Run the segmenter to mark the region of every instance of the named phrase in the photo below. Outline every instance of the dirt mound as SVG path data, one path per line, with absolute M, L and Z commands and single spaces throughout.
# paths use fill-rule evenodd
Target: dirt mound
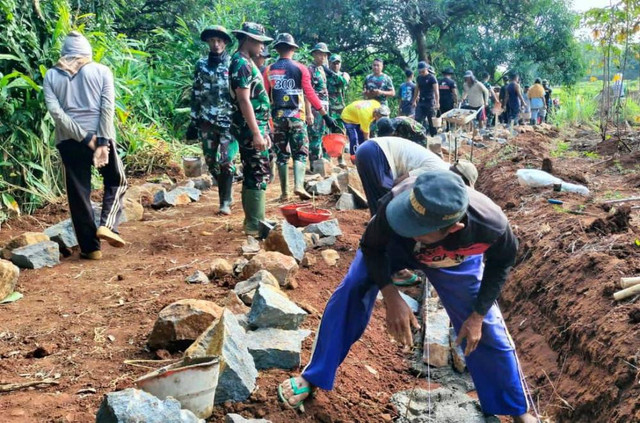
M 640 421 L 640 410 L 638 376 L 640 334 L 638 306 L 632 300 L 615 304 L 611 296 L 621 275 L 634 275 L 640 271 L 640 257 L 634 244 L 634 221 L 629 208 L 621 207 L 610 217 L 591 200 L 574 194 L 553 192 L 550 188 L 532 189 L 518 185 L 514 172 L 519 168 L 533 167 L 540 168 L 549 146 L 538 134 L 524 134 L 517 138 L 518 150 L 504 156 L 501 162 L 481 166 L 477 189 L 488 195 L 504 208 L 520 241 L 520 248 L 517 262 L 502 292 L 501 303 L 507 323 L 516 342 L 521 361 L 539 411 L 546 417 L 559 422 L 623 422 Z M 624 186 L 619 175 L 604 172 L 588 165 L 586 158 L 554 159 L 554 174 L 581 174 L 595 186 L 594 195 L 613 186 L 625 194 L 633 192 L 633 187 Z M 550 198 L 561 199 L 565 204 L 554 207 L 546 201 Z
M 626 232 L 629 228 L 631 216 L 631 208 L 628 206 L 622 206 L 616 210 L 613 214 L 604 219 L 598 218 L 587 228 L 587 232 L 593 232 L 604 235 L 616 233 Z

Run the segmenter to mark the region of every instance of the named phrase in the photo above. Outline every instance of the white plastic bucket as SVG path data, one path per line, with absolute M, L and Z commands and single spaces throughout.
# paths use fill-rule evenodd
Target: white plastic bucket
M 218 357 L 203 357 L 189 360 L 186 364 L 182 362 L 173 364 L 154 371 L 140 378 L 135 382 L 138 387 L 162 400 L 170 396 L 179 401 L 182 408 L 190 410 L 199 418 L 207 418 L 212 415 L 215 396 L 215 392 L 218 382 L 220 364 Z
M 437 117 L 433 117 L 435 118 L 432 118 L 432 123 L 435 128 L 440 128 L 442 125 L 442 118 Z

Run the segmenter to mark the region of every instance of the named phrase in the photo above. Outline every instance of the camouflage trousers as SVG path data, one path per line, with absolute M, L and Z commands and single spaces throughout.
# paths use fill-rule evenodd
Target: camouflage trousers
M 338 111 L 333 111 L 333 110 L 329 113 L 332 119 L 334 119 L 338 126 L 341 130 L 343 134 L 346 134 L 346 129 L 344 123 L 344 122 L 341 117 L 342 110 Z
M 317 111 L 313 109 L 314 124 L 308 126 L 309 140 L 309 158 L 311 162 L 319 159 L 327 155 L 323 154 L 322 140 L 322 136 L 326 134 L 327 129 L 321 114 Z
M 206 129 L 201 131 L 202 146 L 205 160 L 211 174 L 216 177 L 222 173 L 235 174 L 235 159 L 238 154 L 239 148 L 238 143 L 231 134 L 229 128 L 223 128 L 216 126 L 210 126 Z
M 256 150 L 253 145 L 253 137 L 250 131 L 247 129 L 240 132 L 237 137 L 239 145 L 241 161 L 243 166 L 243 188 L 251 190 L 266 190 L 271 175 L 270 162 L 270 150 L 260 151 Z M 259 127 L 261 133 L 265 138 L 269 138 L 267 125 Z
M 280 165 L 286 164 L 292 156 L 294 161 L 306 162 L 309 152 L 309 140 L 307 132 L 307 127 L 304 121 L 298 118 L 292 117 L 281 117 L 273 119 L 274 126 L 273 135 L 274 146 L 277 154 L 277 164 Z

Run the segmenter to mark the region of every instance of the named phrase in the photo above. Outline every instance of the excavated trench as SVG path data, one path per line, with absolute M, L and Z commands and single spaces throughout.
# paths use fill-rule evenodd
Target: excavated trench
M 532 188 L 520 186 L 515 176 L 516 169 L 540 167 L 552 148 L 553 138 L 537 133 L 526 133 L 517 137 L 508 151 L 501 147 L 484 154 L 479 165 L 480 177 L 476 187 L 503 207 L 520 242 L 517 262 L 503 290 L 500 302 L 508 325 L 517 346 L 520 359 L 538 409 L 542 417 L 556 422 L 625 422 L 640 421 L 640 378 L 638 370 L 640 363 L 640 300 L 634 297 L 617 302 L 612 298 L 621 276 L 635 276 L 640 273 L 639 211 L 626 206 L 602 207 L 602 203 L 615 189 L 616 197 L 634 197 L 634 165 L 620 170 L 624 157 L 606 162 L 577 155 L 552 159 L 554 175 L 571 182 L 586 182 L 592 192 L 591 197 L 553 191 L 549 188 Z M 550 198 L 564 201 L 560 206 L 547 203 Z

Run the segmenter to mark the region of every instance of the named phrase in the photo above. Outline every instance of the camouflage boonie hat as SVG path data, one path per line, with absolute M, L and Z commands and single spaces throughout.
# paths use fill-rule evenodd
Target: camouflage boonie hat
M 390 110 L 389 107 L 385 105 L 381 105 L 380 107 L 375 109 L 374 112 L 375 112 L 381 116 L 387 116 L 387 118 L 390 114 Z
M 317 43 L 311 51 L 311 53 L 318 51 L 328 54 L 330 54 L 330 52 L 326 43 L 320 42 L 318 43 Z
M 253 22 L 243 22 L 241 30 L 232 30 L 231 32 L 238 36 L 238 34 L 243 34 L 256 40 L 262 42 L 269 42 L 274 40 L 266 35 L 266 31 L 263 25 L 258 24 Z
M 200 36 L 201 41 L 206 42 L 213 37 L 218 37 L 225 40 L 227 43 L 231 43 L 232 39 L 229 33 L 225 27 L 220 25 L 214 25 L 203 30 Z
M 330 64 L 331 63 L 338 62 L 342 62 L 341 57 L 339 54 L 332 54 L 329 59 Z
M 295 43 L 295 39 L 294 38 L 291 34 L 287 33 L 279 33 L 271 47 L 276 48 L 279 44 L 284 44 L 295 48 L 299 48 L 299 46 Z

